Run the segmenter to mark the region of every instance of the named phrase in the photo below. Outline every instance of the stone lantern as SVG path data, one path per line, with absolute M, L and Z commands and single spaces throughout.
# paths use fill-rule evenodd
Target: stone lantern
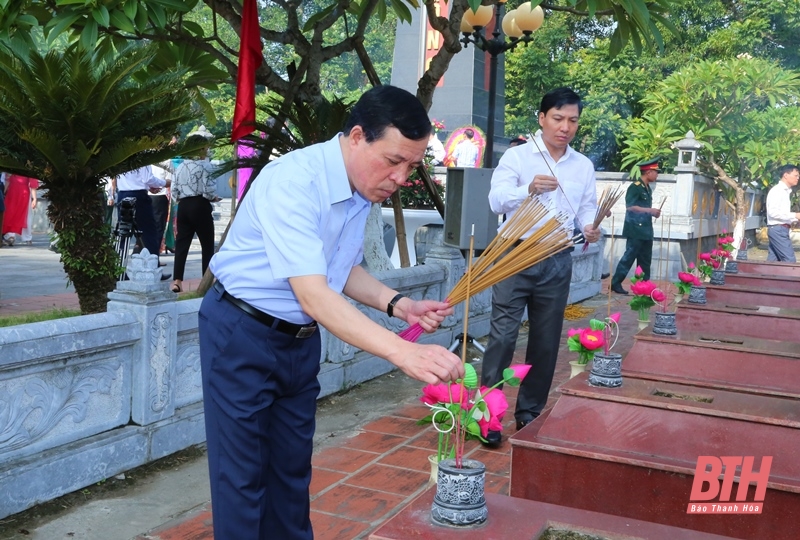
M 686 134 L 685 138 L 673 144 L 679 151 L 677 166 L 674 168 L 675 172 L 695 172 L 697 169 L 696 165 L 697 157 L 697 151 L 703 147 L 703 143 L 696 140 L 693 131 L 689 130 Z

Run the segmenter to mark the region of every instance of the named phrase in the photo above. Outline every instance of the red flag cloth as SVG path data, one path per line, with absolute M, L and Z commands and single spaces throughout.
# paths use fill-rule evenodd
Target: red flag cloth
M 255 114 L 255 72 L 263 61 L 262 50 L 256 0 L 244 0 L 243 7 L 236 96 L 236 101 L 233 120 L 232 141 L 233 143 L 254 130 Z

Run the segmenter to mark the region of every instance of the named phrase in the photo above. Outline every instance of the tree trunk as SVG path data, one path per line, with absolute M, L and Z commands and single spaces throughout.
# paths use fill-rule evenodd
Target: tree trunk
M 745 205 L 745 190 L 738 186 L 735 192 L 735 218 L 733 234 L 734 240 L 733 245 L 735 247 L 731 257 L 734 261 L 745 238 L 745 225 L 747 214 L 747 209 Z
M 55 186 L 53 182 L 46 182 L 49 200 L 48 215 L 58 236 L 58 244 L 64 269 L 78 296 L 81 312 L 85 314 L 106 312 L 107 294 L 115 288 L 116 280 L 119 270 L 119 256 L 115 250 L 109 227 L 105 223 L 104 195 L 98 187 L 89 188 L 75 179 L 60 179 Z

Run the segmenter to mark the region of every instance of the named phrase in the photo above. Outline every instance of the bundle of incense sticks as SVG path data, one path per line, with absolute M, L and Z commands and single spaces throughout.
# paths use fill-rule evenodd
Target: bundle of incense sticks
M 610 214 L 613 207 L 619 199 L 625 192 L 621 185 L 614 186 L 606 185 L 598 201 L 598 208 L 593 223 L 593 228 L 598 228 L 600 224 L 606 216 Z M 590 245 L 586 242 L 583 246 L 582 251 L 586 251 Z
M 613 187 L 610 185 L 606 185 L 598 201 L 598 209 L 593 224 L 593 228 L 597 228 L 613 207 L 625 192 L 621 184 Z
M 478 294 L 505 279 L 572 246 L 573 240 L 566 231 L 564 223 L 568 217 L 564 214 L 549 218 L 535 231 L 522 241 L 522 236 L 548 216 L 549 211 L 539 200 L 528 197 L 506 223 L 504 227 L 449 293 L 446 299 L 452 306 L 466 300 L 468 296 Z M 423 332 L 419 325 L 415 324 L 398 334 L 408 341 L 416 341 Z

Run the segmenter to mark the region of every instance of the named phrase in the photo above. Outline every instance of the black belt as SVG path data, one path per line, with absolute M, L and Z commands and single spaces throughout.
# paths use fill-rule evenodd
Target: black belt
M 770 225 L 770 227 L 784 227 L 790 229 L 791 229 L 791 226 L 788 224 L 773 224 L 775 225 Z
M 316 331 L 318 326 L 316 321 L 303 325 L 295 324 L 272 316 L 252 306 L 246 302 L 234 297 L 227 292 L 221 282 L 217 281 L 214 285 L 214 289 L 221 294 L 223 298 L 242 311 L 269 327 L 297 338 L 307 338 L 312 336 Z

